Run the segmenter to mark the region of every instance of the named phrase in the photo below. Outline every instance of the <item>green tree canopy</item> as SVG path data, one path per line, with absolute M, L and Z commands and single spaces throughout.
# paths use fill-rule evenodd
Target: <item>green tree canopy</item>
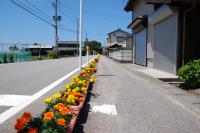
M 84 50 L 86 50 L 86 48 L 88 45 L 91 52 L 93 51 L 93 50 L 99 53 L 102 53 L 102 47 L 101 42 L 99 42 L 95 40 L 91 41 L 85 41 L 84 46 Z

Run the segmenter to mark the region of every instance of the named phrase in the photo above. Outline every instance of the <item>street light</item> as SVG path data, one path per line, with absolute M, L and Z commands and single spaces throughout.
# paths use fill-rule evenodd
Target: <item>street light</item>
M 82 67 L 82 17 L 83 13 L 82 15 L 83 9 L 83 0 L 80 0 L 80 21 L 79 25 L 80 23 L 79 29 L 80 27 L 79 32 L 80 30 L 79 35 L 79 66 L 81 71 Z

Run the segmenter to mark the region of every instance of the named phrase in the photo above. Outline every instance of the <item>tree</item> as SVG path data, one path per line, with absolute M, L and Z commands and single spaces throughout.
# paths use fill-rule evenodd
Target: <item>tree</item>
M 92 54 L 93 50 L 101 54 L 102 53 L 102 49 L 101 42 L 99 42 L 95 40 L 91 41 L 85 41 L 84 46 L 84 51 L 86 51 L 86 47 L 89 46 L 90 51 Z

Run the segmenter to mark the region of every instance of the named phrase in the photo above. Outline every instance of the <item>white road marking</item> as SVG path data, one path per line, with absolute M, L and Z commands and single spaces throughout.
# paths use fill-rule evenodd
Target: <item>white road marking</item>
M 29 99 L 21 103 L 20 104 L 20 105 L 13 107 L 7 110 L 1 114 L 0 115 L 0 124 L 1 124 L 6 121 L 6 120 L 10 118 L 23 109 L 30 104 L 43 95 L 51 90 L 62 82 L 69 77 L 81 69 L 79 68 L 76 69 L 63 77 L 54 82 L 48 86 L 44 88 L 40 91 L 29 97 Z M 82 64 L 82 67 L 86 66 L 87 64 L 86 62 L 83 66 Z M 90 60 L 91 62 L 94 58 L 91 60 Z
M 117 111 L 115 105 L 104 104 L 102 105 L 93 105 L 92 108 L 92 112 L 97 113 L 97 112 L 109 115 L 117 115 Z
M 0 95 L 0 106 L 16 106 L 20 103 L 21 103 L 29 99 L 30 97 L 31 96 L 23 95 Z

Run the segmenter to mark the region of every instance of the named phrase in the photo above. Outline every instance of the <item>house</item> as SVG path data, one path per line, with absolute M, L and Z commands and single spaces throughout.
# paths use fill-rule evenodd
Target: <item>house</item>
M 28 45 L 25 49 L 25 51 L 29 51 L 32 53 L 30 54 L 34 56 L 43 55 L 47 55 L 48 52 L 52 50 L 53 50 L 53 46 L 49 45 L 45 45 L 37 44 L 38 45 L 30 44 L 32 45 Z
M 129 35 L 130 37 L 130 33 L 127 32 L 122 30 L 120 28 L 112 32 L 108 33 L 107 44 L 108 47 L 110 47 L 114 45 L 118 45 L 125 48 L 126 46 L 125 42 L 124 44 L 125 37 L 126 39 Z
M 58 55 L 61 56 L 68 55 L 72 56 L 77 55 L 79 48 L 79 42 L 75 41 L 59 41 L 57 42 L 58 50 L 57 48 L 58 52 Z
M 135 56 L 134 63 L 140 65 L 150 67 L 168 72 L 173 74 L 177 74 L 179 68 L 188 62 L 189 60 L 198 59 L 200 58 L 200 44 L 199 46 L 200 38 L 198 34 L 200 30 L 200 19 L 196 19 L 200 17 L 200 0 L 128 0 L 128 1 L 124 9 L 128 12 L 132 11 L 132 21 L 127 28 L 132 29 L 133 39 L 133 47 L 135 52 L 134 54 Z
M 118 29 L 112 32 L 108 33 L 107 43 L 108 49 L 108 55 L 109 57 L 119 61 L 122 62 L 132 62 L 133 55 L 132 46 L 132 36 L 131 34 L 120 29 Z

